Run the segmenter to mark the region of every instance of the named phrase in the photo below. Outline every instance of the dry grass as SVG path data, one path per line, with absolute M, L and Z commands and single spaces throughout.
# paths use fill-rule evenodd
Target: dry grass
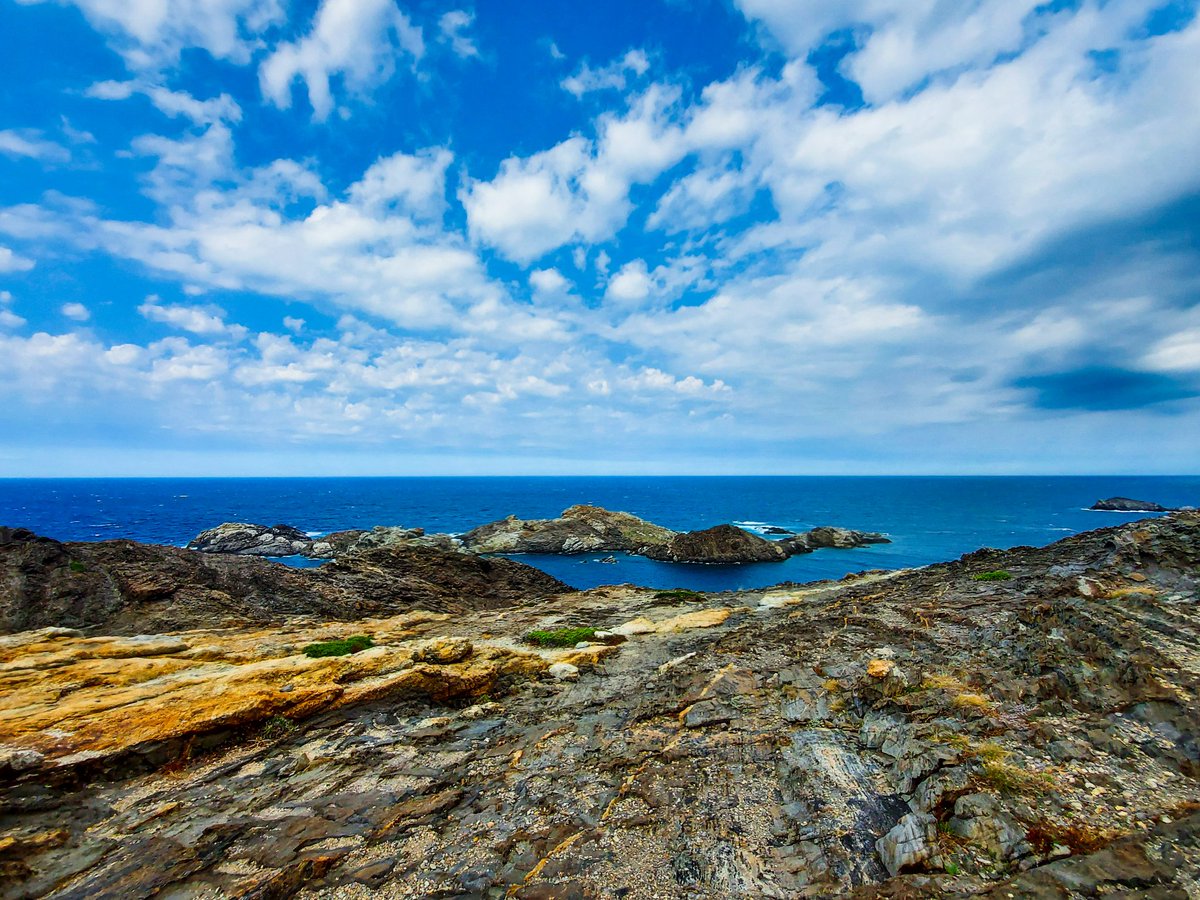
M 975 710 L 986 713 L 991 712 L 994 708 L 991 700 L 982 694 L 969 692 L 964 692 L 956 695 L 951 702 L 954 707 L 961 710 Z
M 922 681 L 922 688 L 948 691 L 961 692 L 968 686 L 955 676 L 946 674 L 925 674 Z
M 981 770 L 982 777 L 990 786 L 1003 793 L 1028 796 L 1042 796 L 1057 786 L 1050 773 L 1030 771 L 1000 760 L 984 761 Z
M 841 690 L 840 682 L 836 679 L 831 678 L 822 683 L 825 690 L 831 693 L 835 693 Z
M 1158 591 L 1149 587 L 1139 586 L 1135 587 L 1118 588 L 1109 591 L 1105 594 L 1105 598 L 1115 600 L 1133 596 L 1152 597 L 1156 595 Z

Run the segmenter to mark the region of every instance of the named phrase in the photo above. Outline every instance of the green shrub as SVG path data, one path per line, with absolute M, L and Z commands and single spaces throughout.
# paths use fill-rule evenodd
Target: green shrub
M 545 647 L 572 647 L 579 642 L 593 640 L 597 629 L 590 627 L 577 627 L 552 630 L 535 630 L 525 634 L 525 640 L 532 644 Z
M 688 601 L 698 600 L 703 598 L 703 594 L 692 590 L 684 589 L 673 589 L 655 593 L 653 599 L 662 601 L 665 600 Z
M 971 576 L 973 580 L 980 581 L 1005 581 L 1010 580 L 1013 576 L 1007 570 L 998 570 L 978 574 Z
M 958 864 L 951 862 L 947 862 L 944 866 L 944 871 L 951 876 L 956 876 L 960 874 L 961 870 Z
M 72 559 L 69 563 L 69 568 L 72 573 L 81 573 L 86 571 L 86 566 L 81 562 Z
M 298 730 L 298 726 L 290 719 L 281 715 L 274 715 L 267 719 L 260 731 L 260 737 L 265 740 L 274 740 L 285 737 L 294 733 Z
M 369 635 L 357 635 L 348 638 L 310 644 L 303 649 L 304 654 L 311 658 L 317 658 L 337 656 L 352 654 L 374 646 L 372 639 Z

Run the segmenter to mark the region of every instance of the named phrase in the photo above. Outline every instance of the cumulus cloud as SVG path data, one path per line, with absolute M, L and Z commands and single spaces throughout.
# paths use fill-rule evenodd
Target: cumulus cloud
M 171 117 L 183 116 L 200 126 L 220 121 L 239 122 L 242 116 L 242 108 L 227 94 L 223 93 L 214 98 L 199 100 L 186 91 L 168 89 L 160 85 L 133 80 L 125 81 L 109 81 L 96 82 L 85 91 L 85 96 L 102 100 L 125 100 L 137 94 L 146 96 L 158 110 Z
M 19 255 L 7 247 L 0 246 L 0 273 L 25 272 L 34 268 L 35 262 Z
M 246 329 L 239 325 L 228 325 L 225 320 L 225 312 L 217 307 L 207 306 L 203 307 L 163 304 L 153 295 L 138 307 L 139 313 L 148 320 L 168 325 L 175 328 L 203 336 L 227 336 L 239 339 L 246 334 Z
M 65 303 L 61 308 L 61 313 L 66 317 L 78 322 L 83 322 L 88 321 L 91 317 L 90 311 L 84 304 L 76 302 Z
M 297 79 L 304 81 L 314 120 L 321 121 L 328 117 L 333 108 L 331 80 L 336 77 L 346 90 L 361 93 L 392 78 L 398 56 L 406 56 L 414 63 L 424 55 L 423 33 L 392 0 L 324 0 L 316 14 L 311 31 L 299 40 L 278 45 L 258 69 L 263 96 L 280 108 L 291 107 L 293 82 Z

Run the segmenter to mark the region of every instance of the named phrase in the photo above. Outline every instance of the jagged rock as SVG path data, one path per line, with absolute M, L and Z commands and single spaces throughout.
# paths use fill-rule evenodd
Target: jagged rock
M 475 528 L 462 536 L 463 544 L 476 553 L 563 553 L 570 554 L 599 551 L 615 551 L 638 552 L 648 546 L 662 544 L 670 540 L 676 533 L 627 513 L 610 511 L 597 506 L 577 505 L 565 510 L 560 518 L 543 520 L 523 520 L 513 516 Z
M 564 662 L 560 662 L 550 665 L 547 671 L 550 675 L 557 680 L 576 680 L 579 676 L 579 668 L 572 664 Z
M 998 858 L 1007 860 L 1028 854 L 1031 849 L 1026 840 L 1026 833 L 1009 814 L 1000 809 L 995 797 L 989 794 L 975 793 L 959 797 L 955 804 L 954 817 L 947 824 L 950 832 L 983 848 Z
M 925 813 L 915 812 L 906 815 L 883 837 L 875 844 L 881 859 L 889 874 L 893 876 L 931 861 L 935 857 L 936 821 L 933 816 Z
M 669 542 L 643 550 L 641 554 L 653 559 L 673 562 L 722 564 L 779 561 L 787 558 L 787 554 L 778 542 L 771 541 L 730 525 L 720 525 L 712 528 L 675 535 Z
M 1153 502 L 1139 500 L 1123 497 L 1113 497 L 1097 501 L 1091 506 L 1090 510 L 1129 512 L 1133 513 L 1144 512 L 1169 512 L 1168 508 Z

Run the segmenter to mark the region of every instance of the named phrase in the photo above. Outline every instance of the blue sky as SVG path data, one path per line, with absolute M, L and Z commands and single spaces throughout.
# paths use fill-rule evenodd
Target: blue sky
M 1195 2 L 1028 0 L 648 0 L 583 4 L 513 0 L 471 4 L 385 0 L 0 0 L 0 377 L 0 475 L 656 473 L 1195 473 L 1200 443 L 1200 25 Z

